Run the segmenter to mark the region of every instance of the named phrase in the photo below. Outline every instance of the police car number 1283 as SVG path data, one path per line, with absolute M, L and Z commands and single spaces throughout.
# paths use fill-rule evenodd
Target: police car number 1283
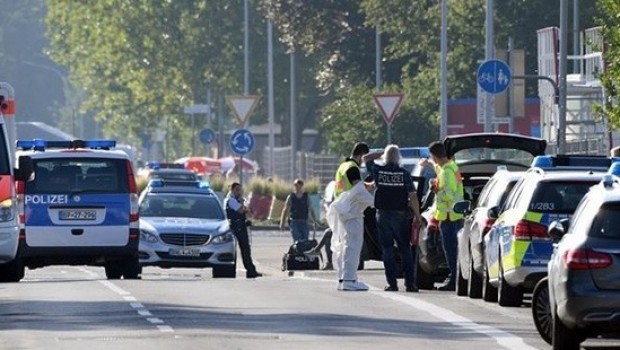
M 59 211 L 59 220 L 96 220 L 96 211 L 91 209 L 69 209 L 67 210 L 63 210 Z

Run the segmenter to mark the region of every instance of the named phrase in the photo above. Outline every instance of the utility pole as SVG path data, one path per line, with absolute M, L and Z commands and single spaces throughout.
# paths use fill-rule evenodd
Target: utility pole
M 244 0 L 244 95 L 249 95 L 249 15 L 248 0 Z
M 443 140 L 447 135 L 448 124 L 447 119 L 448 114 L 447 111 L 447 43 L 447 0 L 442 0 L 441 5 L 441 31 L 440 48 L 441 52 L 440 67 L 440 140 Z
M 486 0 L 486 10 L 485 33 L 485 60 L 487 61 L 494 58 L 494 34 L 493 11 L 494 5 L 493 0 Z M 493 121 L 494 117 L 492 113 L 494 105 L 494 97 L 490 94 L 484 91 L 485 97 L 485 111 L 484 115 L 485 117 L 484 132 L 493 132 Z
M 290 54 L 290 124 L 291 146 L 292 158 L 291 176 L 291 180 L 296 177 L 296 151 L 297 147 L 296 132 L 296 118 L 295 79 L 295 55 L 294 48 L 292 48 Z
M 268 72 L 267 76 L 268 82 L 268 114 L 269 134 L 269 138 L 268 142 L 269 146 L 269 175 L 274 177 L 274 149 L 275 145 L 274 126 L 274 91 L 273 68 L 273 23 L 270 16 L 267 22 L 267 36 L 268 56 L 267 60 L 268 66 Z
M 568 35 L 567 31 L 568 13 L 568 7 L 567 0 L 560 0 L 560 46 L 559 69 L 559 112 L 558 121 L 557 144 L 557 154 L 565 154 L 566 132 L 566 119 L 567 85 L 567 39 Z

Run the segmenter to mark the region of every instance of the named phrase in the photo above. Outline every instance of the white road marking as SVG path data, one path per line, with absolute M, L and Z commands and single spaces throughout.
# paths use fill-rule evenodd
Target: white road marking
M 162 319 L 153 317 L 152 313 L 147 309 L 146 309 L 142 303 L 137 302 L 137 299 L 129 292 L 117 286 L 113 283 L 107 280 L 98 280 L 98 282 L 105 286 L 112 291 L 122 297 L 125 301 L 129 302 L 130 307 L 136 310 L 139 315 L 143 317 L 152 324 L 157 324 L 157 328 L 160 332 L 165 333 L 173 333 L 174 329 L 171 327 L 163 324 L 165 323 Z M 79 268 L 77 269 L 93 277 L 99 277 L 99 275 L 87 269 L 83 268 Z
M 387 293 L 376 287 L 368 285 L 370 289 L 368 292 L 409 306 L 413 308 L 427 313 L 434 317 L 458 327 L 484 335 L 495 340 L 498 345 L 504 348 L 512 350 L 536 350 L 536 348 L 527 345 L 522 338 L 497 328 L 476 323 L 473 321 L 452 311 L 422 300 L 418 298 L 391 293 Z M 333 283 L 333 280 L 305 276 L 303 273 L 299 274 L 296 273 L 293 278 L 323 281 Z

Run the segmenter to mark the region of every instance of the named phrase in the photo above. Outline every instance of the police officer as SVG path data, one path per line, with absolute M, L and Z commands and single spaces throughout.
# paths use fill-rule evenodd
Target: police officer
M 449 278 L 448 283 L 437 289 L 447 291 L 454 291 L 456 287 L 457 237 L 458 232 L 463 226 L 463 215 L 453 211 L 453 207 L 456 202 L 463 200 L 464 196 L 462 177 L 459 169 L 455 162 L 448 157 L 444 144 L 440 141 L 435 141 L 429 145 L 429 149 L 437 177 L 432 180 L 432 189 L 435 193 L 436 203 L 434 217 L 439 223 L 439 227 L 441 234 L 445 256 L 451 272 Z M 421 165 L 427 165 L 427 161 L 423 161 Z
M 251 278 L 262 277 L 261 273 L 257 272 L 252 260 L 246 221 L 246 214 L 249 210 L 244 204 L 242 184 L 235 182 L 230 185 L 229 192 L 225 199 L 225 204 L 226 214 L 230 224 L 230 226 L 237 240 L 241 254 L 244 267 L 246 270 L 246 277 Z
M 397 145 L 388 145 L 383 153 L 385 165 L 381 166 L 376 164 L 374 160 L 382 156 L 382 152 L 370 153 L 364 157 L 368 171 L 373 177 L 376 186 L 375 199 L 376 217 L 380 243 L 383 251 L 382 255 L 387 283 L 384 291 L 398 291 L 396 259 L 394 253 L 394 243 L 395 241 L 402 258 L 402 265 L 406 288 L 407 292 L 418 292 L 415 277 L 415 264 L 410 243 L 412 214 L 421 223 L 421 219 L 419 205 L 411 176 L 407 170 L 399 166 L 401 155 Z

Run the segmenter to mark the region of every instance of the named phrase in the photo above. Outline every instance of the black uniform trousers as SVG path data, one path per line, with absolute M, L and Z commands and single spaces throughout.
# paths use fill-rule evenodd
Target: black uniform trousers
M 251 275 L 256 273 L 256 269 L 253 263 L 251 255 L 251 250 L 247 228 L 245 220 L 230 220 L 230 226 L 237 240 L 241 254 L 243 264 L 247 275 Z

